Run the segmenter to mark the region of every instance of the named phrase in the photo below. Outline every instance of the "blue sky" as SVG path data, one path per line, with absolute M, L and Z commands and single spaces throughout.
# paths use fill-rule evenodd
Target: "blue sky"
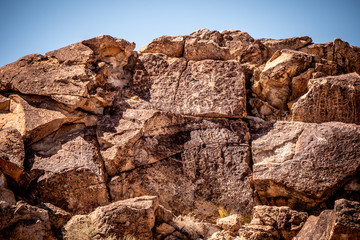
M 360 46 L 360 0 L 329 1 L 317 0 L 304 0 L 300 1 L 284 0 L 277 1 L 265 0 L 208 0 L 204 1 L 196 0 L 162 0 L 125 0 L 26 0 L 0 0 L 0 66 L 10 63 L 25 55 L 32 53 L 38 53 L 42 54 L 82 40 L 91 38 L 104 33 L 136 43 L 138 49 L 155 38 L 164 35 L 185 35 L 201 28 L 216 30 L 236 29 L 248 32 L 253 38 L 284 38 L 308 35 L 317 43 L 329 42 L 338 37 L 356 46 Z

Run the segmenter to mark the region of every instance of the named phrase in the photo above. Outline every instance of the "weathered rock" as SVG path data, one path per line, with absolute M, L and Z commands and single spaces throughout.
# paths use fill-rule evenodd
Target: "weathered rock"
M 32 156 L 29 160 L 31 171 L 33 176 L 38 177 L 35 182 L 31 191 L 39 201 L 51 203 L 72 213 L 87 213 L 99 206 L 109 204 L 108 192 L 105 183 L 105 178 L 100 159 L 97 146 L 97 142 L 95 138 L 95 131 L 89 129 L 85 129 L 83 124 L 73 125 L 65 126 L 60 129 L 46 138 L 32 145 L 29 151 Z
M 133 80 L 130 86 L 129 95 L 136 95 L 145 100 L 149 101 L 154 109 L 188 115 L 220 117 L 232 117 L 237 118 L 246 116 L 246 97 L 244 68 L 240 64 L 234 61 L 216 61 L 212 60 L 196 61 L 191 61 L 186 63 L 185 59 L 172 58 L 159 54 L 144 54 L 139 57 L 140 63 L 137 64 Z
M 11 205 L 3 201 L 0 201 L 0 211 L 1 215 L 0 224 L 0 228 L 3 239 L 16 239 L 23 240 L 31 238 L 35 240 L 54 239 L 51 230 L 49 218 L 47 211 L 30 205 L 24 202 L 19 202 L 15 205 Z
M 104 161 L 107 172 L 112 176 L 116 174 L 136 168 L 141 166 L 150 164 L 174 155 L 182 151 L 184 143 L 188 137 L 180 132 L 187 130 L 182 126 L 186 121 L 183 117 L 168 113 L 149 110 L 130 110 L 124 113 L 121 119 L 110 116 L 105 116 L 98 126 L 98 139 L 101 146 L 101 154 Z
M 162 224 L 156 227 L 156 232 L 162 236 L 167 236 L 174 232 L 175 230 L 175 228 L 168 224 L 164 223 L 162 223 Z
M 239 240 L 244 240 L 242 239 L 251 240 L 264 240 L 262 239 L 271 240 L 276 240 L 280 239 L 280 236 L 278 232 L 275 228 L 271 226 L 261 225 L 247 225 L 246 227 L 239 230 Z
M 348 240 L 353 239 L 355 240 L 360 239 L 360 226 L 359 222 L 360 214 L 360 202 L 349 201 L 344 199 L 340 199 L 335 202 L 335 206 L 334 210 L 326 210 L 322 212 L 319 216 L 310 216 L 304 226 L 298 234 L 293 240 L 300 240 L 321 239 L 332 240 L 341 239 Z
M 99 36 L 99 37 L 68 46 L 64 48 L 48 53 L 44 56 L 36 54 L 26 56 L 13 63 L 6 65 L 0 69 L 0 91 L 16 91 L 23 94 L 39 95 L 49 97 L 74 109 L 79 108 L 96 113 L 102 113 L 104 107 L 111 105 L 117 88 L 121 87 L 124 83 L 128 81 L 124 68 L 136 45 L 121 39 L 116 39 L 109 36 Z
M 281 110 L 286 110 L 288 100 L 291 95 L 291 82 L 293 77 L 303 72 L 308 68 L 309 68 L 313 60 L 312 56 L 301 52 L 286 49 L 276 52 L 266 64 L 265 67 L 260 74 L 260 79 L 253 85 L 253 90 L 257 95 L 261 99 L 267 101 L 271 105 Z
M 29 183 L 29 177 L 24 170 L 24 162 L 25 154 L 24 145 L 21 134 L 16 129 L 12 128 L 4 128 L 0 130 L 0 170 L 7 176 L 12 179 L 13 182 L 20 187 L 26 187 Z
M 12 127 L 17 129 L 21 134 L 28 145 L 43 138 L 59 129 L 62 125 L 70 123 L 84 123 L 87 125 L 93 125 L 97 122 L 94 117 L 86 115 L 80 112 L 69 113 L 64 109 L 60 108 L 57 104 L 51 101 L 46 101 L 46 99 L 33 97 L 34 98 L 23 97 L 16 95 L 10 95 L 10 113 L 6 114 L 5 113 L 7 121 L 3 127 Z
M 184 57 L 188 60 L 194 60 L 196 61 L 208 59 L 217 60 L 230 60 L 230 55 L 229 48 L 225 47 L 223 43 L 223 38 L 221 34 L 217 31 L 211 31 L 207 29 L 202 29 L 193 33 L 186 37 L 184 49 Z
M 292 116 L 292 120 L 297 121 L 310 122 L 314 122 L 318 123 L 322 122 L 337 121 L 349 123 L 360 123 L 360 75 L 356 73 L 347 74 L 338 76 L 320 78 L 311 80 L 308 86 L 309 90 L 306 95 L 302 96 L 297 102 L 293 104 L 291 108 Z
M 263 226 L 270 227 L 271 231 L 266 231 L 269 235 L 280 236 L 279 239 L 290 240 L 298 233 L 304 224 L 307 219 L 308 214 L 304 212 L 299 212 L 292 210 L 288 207 L 260 206 L 255 206 L 254 209 L 253 218 L 250 223 L 250 224 L 245 226 L 245 230 L 239 231 L 244 233 L 250 230 L 255 229 L 262 229 L 256 226 Z M 275 230 L 278 233 L 274 233 Z
M 140 49 L 140 53 L 162 53 L 170 57 L 181 57 L 183 54 L 184 46 L 185 40 L 184 42 L 184 37 L 180 36 L 172 37 L 174 36 L 163 36 L 153 40 L 151 43 L 145 46 Z
M 2 186 L 0 186 L 0 201 L 3 201 L 9 203 L 11 205 L 12 205 L 16 204 L 16 200 L 13 192 L 10 190 Z
M 360 127 L 353 124 L 334 123 L 336 122 L 319 124 L 295 122 L 276 122 L 269 128 L 263 130 L 261 135 L 252 142 L 253 170 L 253 179 L 256 192 L 258 193 L 262 202 L 281 205 L 287 204 L 292 206 L 297 209 L 308 209 L 313 207 L 318 203 L 327 199 L 331 196 L 350 179 L 358 173 L 360 164 L 359 150 L 360 146 Z
M 175 106 L 175 112 L 180 114 L 191 115 L 217 117 L 228 117 L 237 118 L 246 117 L 246 101 L 245 76 L 242 68 L 240 64 L 234 61 L 221 61 L 203 60 L 205 61 L 189 62 L 186 69 L 182 75 L 176 93 L 174 100 Z
M 10 107 L 10 99 L 2 95 L 0 95 L 0 111 L 9 111 Z
M 118 200 L 148 194 L 159 196 L 160 203 L 177 214 L 194 211 L 203 218 L 213 218 L 218 206 L 222 205 L 244 215 L 251 213 L 253 203 L 252 190 L 250 186 L 251 172 L 249 166 L 249 157 L 248 134 L 246 125 L 240 121 L 231 121 L 223 119 L 182 118 L 182 124 L 177 120 L 178 125 L 170 125 L 174 134 L 168 142 L 176 141 L 176 147 L 181 151 L 172 157 L 145 168 L 138 168 L 134 171 L 122 174 L 113 178 L 109 183 L 109 187 L 112 199 Z M 164 142 L 158 141 L 158 149 L 168 149 L 167 145 L 163 146 Z M 158 136 L 162 136 L 161 132 L 157 132 Z M 208 209 L 200 210 L 208 205 Z M 153 123 L 161 123 L 160 120 Z
M 212 234 L 210 238 L 207 239 L 209 240 L 237 240 L 239 239 L 234 236 L 235 234 L 233 232 L 227 231 L 219 231 Z
M 304 37 L 295 37 L 284 39 L 259 39 L 262 44 L 267 48 L 269 57 L 273 55 L 275 52 L 283 49 L 298 50 L 312 42 L 311 38 L 307 36 L 302 36 Z
M 221 34 L 224 40 L 224 46 L 225 46 L 229 48 L 230 58 L 233 59 L 239 59 L 243 54 L 246 50 L 254 41 L 254 40 L 248 33 L 237 30 L 226 30 L 221 32 Z
M 76 232 L 83 223 L 86 223 L 91 231 L 87 232 L 89 238 L 92 239 L 99 237 L 105 238 L 113 236 L 119 239 L 123 238 L 125 236 L 135 236 L 139 239 L 152 239 L 152 230 L 155 225 L 155 214 L 158 204 L 157 197 L 144 196 L 137 198 L 129 199 L 122 201 L 118 201 L 103 207 L 99 207 L 88 215 L 77 215 L 71 218 L 64 228 L 66 237 L 71 238 Z
M 216 223 L 217 225 L 226 231 L 235 232 L 239 230 L 241 226 L 240 216 L 239 216 L 235 214 L 222 218 L 218 219 Z
M 187 63 L 184 58 L 172 58 L 162 54 L 151 54 L 149 53 L 140 55 L 138 59 L 132 81 L 130 84 L 130 88 L 125 95 L 129 97 L 134 96 L 134 95 L 151 103 L 153 108 L 171 112 L 174 107 L 175 102 L 174 101 L 180 78 L 186 67 Z M 142 105 L 140 108 L 144 108 Z
M 70 220 L 71 216 L 72 215 L 68 212 L 58 207 L 57 207 L 50 203 L 41 203 L 38 207 L 45 209 L 47 212 L 48 210 L 49 218 L 50 222 L 52 227 L 58 230 L 62 230 L 60 229 Z
M 360 56 L 360 52 L 359 48 L 354 46 L 350 46 L 347 42 L 342 41 L 341 39 L 335 38 L 333 42 L 322 44 L 312 44 L 300 49 L 301 51 L 318 56 L 320 58 L 335 62 L 341 69 L 343 73 L 347 73 L 356 72 L 360 75 L 360 66 L 359 62 Z

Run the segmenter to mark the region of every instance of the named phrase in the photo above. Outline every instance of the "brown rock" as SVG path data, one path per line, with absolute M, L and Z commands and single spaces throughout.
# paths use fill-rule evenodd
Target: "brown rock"
M 231 59 L 239 59 L 247 49 L 250 45 L 251 46 L 254 41 L 254 40 L 248 33 L 237 30 L 226 30 L 221 32 L 221 34 L 224 40 L 224 45 L 229 48 L 230 56 Z
M 265 67 L 260 74 L 260 79 L 253 85 L 253 90 L 257 95 L 261 99 L 267 101 L 271 105 L 281 110 L 286 110 L 288 100 L 291 95 L 291 82 L 293 77 L 305 71 L 309 67 L 312 62 L 312 56 L 301 52 L 286 49 L 276 52 L 266 64 Z
M 151 43 L 145 46 L 140 49 L 140 53 L 162 53 L 170 57 L 180 57 L 183 55 L 184 45 L 184 38 L 181 36 L 171 37 L 173 36 L 162 36 L 162 37 L 154 39 Z
M 180 114 L 201 116 L 230 117 L 238 118 L 246 116 L 246 97 L 244 68 L 238 63 L 234 61 L 216 61 L 212 60 L 196 61 L 190 61 L 188 64 L 184 59 L 172 58 L 159 54 L 143 54 L 138 59 L 142 62 L 137 64 L 133 80 L 129 91 L 152 104 L 151 108 Z M 138 108 L 150 108 L 148 107 L 135 107 Z
M 332 122 L 330 123 L 316 124 L 296 122 L 277 122 L 266 130 L 263 130 L 261 135 L 256 139 L 252 141 L 252 154 L 254 163 L 253 168 L 253 178 L 255 189 L 263 202 L 269 202 L 273 204 L 289 204 L 295 208 L 308 209 L 325 200 L 331 196 L 353 176 L 357 174 L 360 164 L 359 151 L 357 151 L 360 147 L 360 129 L 357 125 Z
M 95 136 L 95 132 L 90 129 L 84 129 L 84 125 L 78 124 L 63 127 L 46 138 L 32 145 L 29 152 L 32 157 L 28 159 L 31 164 L 31 171 L 33 176 L 37 177 L 31 191 L 39 201 L 52 203 L 56 206 L 73 213 L 87 213 L 100 205 L 105 205 L 109 203 L 108 193 L 105 183 L 105 178 L 100 159 Z
M 349 201 L 344 199 L 340 199 L 335 202 L 335 206 L 334 210 L 326 210 L 322 212 L 319 216 L 310 216 L 304 226 L 298 234 L 294 239 L 295 240 L 326 239 L 330 240 L 343 239 L 349 240 L 351 239 L 355 240 L 360 239 L 360 226 L 359 222 L 360 212 L 360 202 Z
M 119 200 L 146 194 L 157 195 L 161 204 L 170 209 L 176 214 L 194 211 L 198 213 L 201 218 L 213 218 L 218 206 L 222 205 L 244 215 L 250 214 L 252 210 L 253 200 L 250 184 L 251 171 L 248 164 L 249 158 L 248 134 L 246 125 L 240 121 L 231 121 L 224 119 L 205 119 L 176 117 L 184 122 L 180 125 L 181 121 L 177 120 L 179 125 L 171 124 L 174 135 L 170 135 L 172 140 L 167 140 L 179 149 L 180 153 L 145 168 L 139 168 L 131 172 L 114 177 L 109 183 L 109 187 L 112 199 Z M 159 149 L 172 149 L 167 145 L 163 146 L 166 141 L 157 141 Z M 199 207 L 208 206 L 203 202 L 210 202 L 209 208 L 204 210 L 196 209 L 199 200 Z M 159 136 L 164 135 L 159 131 Z
M 102 113 L 104 107 L 111 105 L 117 89 L 121 88 L 128 80 L 127 72 L 123 69 L 127 64 L 135 45 L 124 40 L 120 39 L 116 39 L 109 36 L 99 36 L 99 37 L 71 45 L 64 48 L 47 53 L 45 56 L 34 54 L 26 56 L 13 63 L 6 65 L 0 69 L 0 74 L 1 80 L 0 87 L 0 91 L 16 91 L 23 94 L 46 96 L 73 109 L 80 108 L 97 114 Z
M 17 95 L 10 95 L 11 103 L 10 113 L 5 115 L 14 116 L 12 121 L 9 116 L 8 119 L 4 127 L 14 127 L 20 132 L 27 144 L 30 144 L 43 138 L 59 129 L 62 125 L 70 123 L 84 123 L 88 125 L 93 125 L 97 122 L 95 118 L 79 112 L 70 114 L 66 110 L 61 108 L 52 102 L 46 101 L 42 98 L 24 98 Z
M 296 121 L 311 122 L 316 122 L 316 123 L 332 121 L 337 121 L 349 123 L 360 123 L 360 76 L 356 73 L 347 74 L 338 76 L 313 79 L 310 81 L 308 86 L 309 90 L 307 94 L 301 97 L 297 102 L 293 104 L 291 109 L 292 115 L 292 120 Z
M 14 183 L 20 187 L 26 187 L 29 183 L 29 177 L 24 170 L 24 160 L 25 156 L 24 145 L 21 135 L 16 129 L 12 128 L 4 128 L 0 130 L 0 169 L 2 173 L 3 173 L 14 181 Z
M 174 100 L 175 106 L 174 108 L 176 113 L 188 115 L 219 117 L 228 117 L 237 118 L 246 117 L 246 101 L 245 78 L 241 65 L 234 61 L 220 61 L 204 60 L 206 61 L 189 62 L 187 67 L 182 76 L 179 83 Z
M 38 207 L 45 209 L 47 212 L 48 210 L 49 218 L 50 222 L 52 227 L 58 230 L 59 230 L 70 220 L 71 216 L 72 215 L 68 212 L 58 207 L 57 207 L 50 203 L 41 203 Z
M 54 239 L 51 230 L 49 218 L 47 211 L 30 205 L 24 202 L 19 202 L 15 205 L 11 205 L 3 201 L 0 201 L 0 211 L 1 215 L 0 224 L 0 228 L 3 239 L 15 239 L 24 240 L 29 239 L 29 235 L 33 240 L 47 240 Z
M 164 223 L 163 223 L 157 227 L 156 228 L 156 232 L 161 235 L 163 236 L 167 236 L 174 232 L 175 230 L 175 228 L 168 224 Z
M 134 236 L 139 239 L 152 239 L 152 230 L 155 225 L 155 214 L 158 204 L 157 197 L 144 196 L 138 198 L 123 200 L 125 201 L 118 201 L 106 206 L 100 207 L 96 209 L 88 215 L 77 215 L 71 218 L 64 228 L 66 237 L 71 237 L 80 233 L 76 232 L 83 226 L 86 226 L 90 230 L 84 233 L 83 240 L 86 237 L 93 239 L 97 237 L 115 237 L 119 240 L 125 236 Z
M 235 232 L 239 230 L 241 226 L 241 220 L 240 216 L 239 216 L 235 214 L 228 216 L 223 218 L 217 219 L 216 225 L 220 227 L 226 231 Z
M 181 136 L 181 131 L 185 130 L 182 126 L 185 122 L 184 118 L 173 114 L 149 110 L 128 110 L 123 114 L 123 118 L 121 119 L 110 116 L 105 116 L 98 126 L 98 138 L 101 145 L 101 155 L 104 160 L 106 169 L 109 174 L 113 175 L 145 165 L 147 165 L 174 155 L 182 151 L 184 142 L 187 136 Z
M 259 228 L 256 226 L 264 226 L 271 227 L 268 235 L 280 236 L 279 239 L 290 240 L 298 233 L 304 224 L 307 219 L 308 214 L 304 212 L 299 212 L 292 210 L 288 207 L 260 206 L 255 206 L 254 209 L 253 218 L 249 225 L 245 225 L 245 229 L 249 228 L 261 229 L 261 227 Z M 245 231 L 241 230 L 240 232 L 248 232 L 245 230 Z M 272 232 L 275 230 L 277 233 Z
M 283 49 L 298 50 L 312 42 L 311 38 L 307 36 L 302 36 L 304 37 L 295 37 L 284 39 L 259 39 L 262 44 L 268 49 L 268 57 L 272 56 L 275 52 Z
M 208 59 L 217 60 L 230 60 L 230 55 L 229 48 L 225 47 L 223 43 L 223 38 L 221 34 L 217 31 L 211 31 L 207 29 L 202 29 L 193 33 L 186 37 L 184 49 L 184 57 L 188 60 L 194 60 L 196 61 Z
M 271 240 L 276 240 L 280 239 L 280 235 L 279 234 L 274 227 L 270 226 L 262 225 L 247 225 L 246 227 L 239 230 L 239 240 L 245 239 L 254 240 L 264 240 L 262 239 Z
M 10 107 L 10 99 L 4 96 L 0 95 L 0 111 L 9 111 Z

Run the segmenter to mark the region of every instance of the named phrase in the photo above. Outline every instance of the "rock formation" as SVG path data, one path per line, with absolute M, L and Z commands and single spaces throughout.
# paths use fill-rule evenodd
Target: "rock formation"
M 255 39 L 245 32 L 233 30 L 219 32 L 202 29 L 185 36 L 161 36 L 136 52 L 134 43 L 108 36 L 101 36 L 80 42 L 42 55 L 32 54 L 0 68 L 0 231 L 2 239 L 64 239 L 214 239 L 360 239 L 359 217 L 360 181 L 360 49 L 339 39 L 323 44 L 314 44 L 309 36 L 284 39 Z

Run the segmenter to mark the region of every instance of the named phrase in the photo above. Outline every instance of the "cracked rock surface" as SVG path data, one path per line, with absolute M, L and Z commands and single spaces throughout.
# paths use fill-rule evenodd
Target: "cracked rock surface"
M 325 239 L 359 239 L 358 217 L 360 196 L 360 114 L 360 49 L 339 39 L 323 44 L 316 44 L 307 36 L 284 39 L 254 39 L 248 33 L 237 30 L 215 31 L 201 29 L 188 35 L 159 37 L 136 52 L 134 43 L 104 35 L 82 41 L 42 55 L 32 54 L 0 68 L 0 235 L 5 239 L 86 239 L 122 238 L 132 236 L 139 239 L 310 239 L 316 236 Z M 236 227 L 219 231 L 213 223 L 225 213 L 236 216 Z

